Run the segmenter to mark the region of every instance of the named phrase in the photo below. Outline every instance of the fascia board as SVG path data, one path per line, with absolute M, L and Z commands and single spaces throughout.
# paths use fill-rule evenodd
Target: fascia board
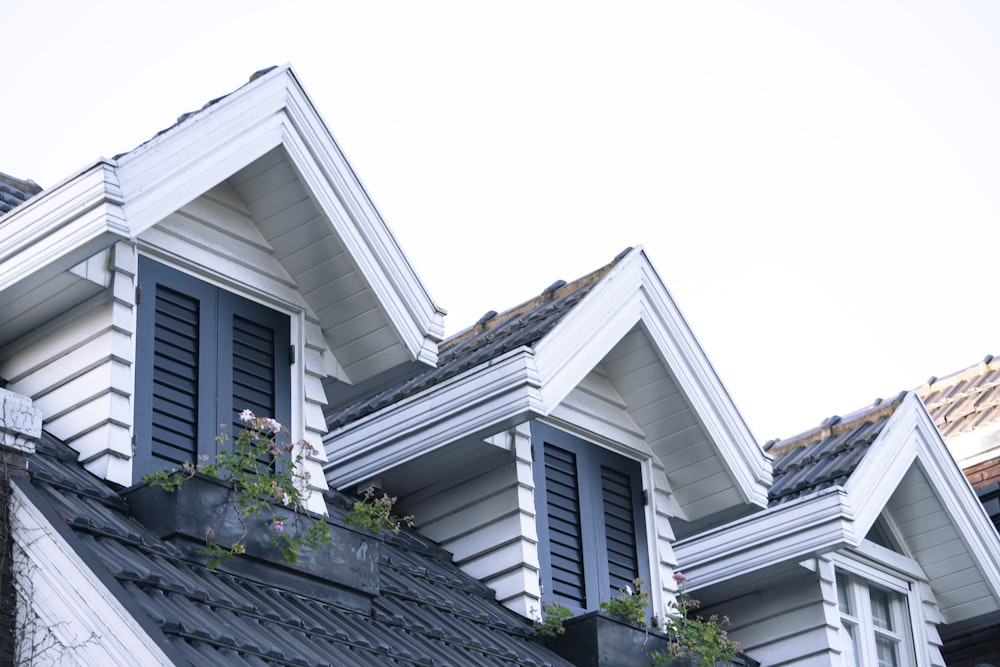
M 747 502 L 762 507 L 767 507 L 769 489 L 772 483 L 773 472 L 771 459 L 757 443 L 680 311 L 648 259 L 643 254 L 643 320 L 651 337 L 701 420 L 704 427 L 720 451 L 724 460 Z
M 132 234 L 136 236 L 220 182 L 280 144 L 286 119 L 283 113 L 285 94 L 275 87 L 281 80 L 272 80 L 266 85 L 260 82 L 233 92 L 225 99 L 187 119 L 179 125 L 119 158 L 119 177 Z
M 546 414 L 552 412 L 629 332 L 640 319 L 640 299 L 636 283 L 627 266 L 616 266 L 543 338 L 535 344 L 536 363 L 543 382 L 543 396 Z
M 797 562 L 808 557 L 857 543 L 854 512 L 843 489 L 833 488 L 798 502 L 789 503 L 727 524 L 674 544 L 673 549 L 679 568 L 685 573 L 693 589 L 714 585 L 782 562 Z
M 930 482 L 938 491 L 938 495 L 952 523 L 958 531 L 996 601 L 1000 606 L 1000 536 L 975 492 L 949 450 L 927 410 L 914 391 L 904 401 L 914 403 L 913 419 L 916 424 L 917 459 L 921 464 L 921 469 Z
M 383 305 L 411 355 L 416 360 L 432 366 L 437 364 L 437 344 L 444 335 L 443 314 L 433 303 L 416 273 L 330 134 L 301 89 L 291 93 L 287 110 L 289 122 L 284 144 L 301 178 L 319 206 L 334 226 L 336 233 L 351 254 L 379 302 Z
M 114 162 L 102 160 L 52 189 L 40 194 L 0 220 L 0 292 L 32 276 L 42 274 L 48 276 L 67 270 L 118 240 L 129 238 L 130 234 Z
M 324 469 L 331 487 L 342 488 L 362 481 L 428 452 L 465 437 L 490 435 L 505 427 L 542 413 L 542 403 L 539 393 L 540 382 L 531 349 L 521 348 L 388 407 L 381 411 L 333 431 L 324 440 L 329 462 Z
M 872 444 L 859 465 L 853 472 L 845 485 L 850 497 L 857 500 L 858 514 L 857 518 L 859 539 L 864 537 L 875 523 L 903 478 L 917 457 L 917 452 L 914 439 L 916 426 L 914 416 L 916 407 L 912 401 L 904 400 L 895 410 Z

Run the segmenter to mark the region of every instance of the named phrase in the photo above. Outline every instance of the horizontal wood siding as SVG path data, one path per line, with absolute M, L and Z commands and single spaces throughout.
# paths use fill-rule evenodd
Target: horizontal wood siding
M 492 587 L 501 603 L 527 617 L 540 610 L 539 572 L 530 443 L 526 425 L 498 436 L 505 438 L 511 454 L 504 462 L 470 479 L 456 478 L 454 485 L 438 485 L 432 490 L 401 499 L 406 512 L 417 517 L 420 532 L 438 542 L 453 554 L 456 562 L 464 571 Z
M 802 568 L 773 575 L 760 575 L 752 592 L 720 603 L 714 606 L 707 605 L 697 612 L 704 617 L 716 614 L 730 618 L 729 634 L 731 638 L 741 643 L 746 654 L 768 667 L 842 667 L 837 630 L 837 607 L 825 598 L 835 594 L 823 590 L 832 586 L 832 567 L 829 582 L 818 572 Z M 696 591 L 691 597 L 699 598 Z
M 107 284 L 99 293 L 47 323 L 14 345 L 5 346 L 0 364 L 0 374 L 9 381 L 8 389 L 30 397 L 43 412 L 45 429 L 74 447 L 89 470 L 102 477 L 124 485 L 131 484 L 132 365 L 134 360 L 132 339 L 134 326 L 132 311 L 134 304 L 136 259 L 134 247 L 119 242 L 108 256 L 105 279 Z M 94 282 L 73 273 L 76 280 Z

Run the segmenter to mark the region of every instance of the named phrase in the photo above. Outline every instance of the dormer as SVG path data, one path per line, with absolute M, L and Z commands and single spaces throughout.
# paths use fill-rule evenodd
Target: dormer
M 465 570 L 495 588 L 501 601 L 524 615 L 537 614 L 543 602 L 558 600 L 577 611 L 593 610 L 638 575 L 652 591 L 654 616 L 661 613 L 674 588 L 672 544 L 676 535 L 764 508 L 771 479 L 770 460 L 754 441 L 642 248 L 627 250 L 605 266 L 571 283 L 556 282 L 539 296 L 504 313 L 489 312 L 476 325 L 441 343 L 438 366 L 335 414 L 326 442 L 328 483 L 340 489 L 375 483 L 397 497 L 407 513 L 416 515 L 420 531 L 443 544 Z
M 272 414 L 288 427 L 293 440 L 304 438 L 317 446 L 327 429 L 324 410 L 350 398 L 353 386 L 368 386 L 436 363 L 443 319 L 289 66 L 258 72 L 247 85 L 180 118 L 177 123 L 127 154 L 100 160 L 0 217 L 0 373 L 11 390 L 30 397 L 44 413 L 46 429 L 75 448 L 90 471 L 117 484 L 130 485 L 149 469 L 210 452 L 217 430 L 243 408 Z M 321 452 L 311 463 L 313 484 L 324 489 Z

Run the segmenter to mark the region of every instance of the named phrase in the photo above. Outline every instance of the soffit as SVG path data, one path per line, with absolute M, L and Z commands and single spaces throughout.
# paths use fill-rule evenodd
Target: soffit
M 274 257 L 293 279 L 300 294 L 318 319 L 328 346 L 351 380 L 363 380 L 409 360 L 408 352 L 393 327 L 388 314 L 373 293 L 354 259 L 330 221 L 304 186 L 286 151 L 279 146 L 233 175 L 227 180 L 247 207 L 256 226 L 271 248 Z
M 626 411 L 642 432 L 646 443 L 664 466 L 670 487 L 689 520 L 696 520 L 745 502 L 718 447 L 714 445 L 700 418 L 673 375 L 663 362 L 643 325 L 639 324 L 620 340 L 601 362 L 609 380 L 624 402 Z

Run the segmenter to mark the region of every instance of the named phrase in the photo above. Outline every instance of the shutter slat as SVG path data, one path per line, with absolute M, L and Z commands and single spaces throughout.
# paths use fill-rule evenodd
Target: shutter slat
M 197 455 L 197 429 L 199 338 L 198 299 L 179 292 L 158 284 L 154 308 L 152 378 L 152 454 L 176 464 L 195 460 Z

